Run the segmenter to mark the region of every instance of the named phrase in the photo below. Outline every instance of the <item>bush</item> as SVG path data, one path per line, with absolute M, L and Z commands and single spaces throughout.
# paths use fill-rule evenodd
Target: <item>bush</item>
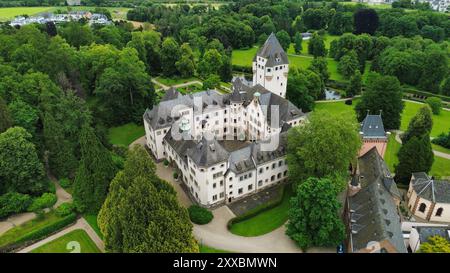
M 352 99 L 349 99 L 345 101 L 345 104 L 348 105 L 352 105 Z
M 450 149 L 450 131 L 447 135 L 443 133 L 438 136 L 439 137 L 434 138 L 431 142 L 434 144 L 442 146 L 442 147 Z
M 55 185 L 52 181 L 48 180 L 47 185 L 48 185 L 47 190 L 47 192 L 52 193 L 56 193 L 56 189 Z
M 428 97 L 425 101 L 430 107 L 431 109 L 433 114 L 438 115 L 439 115 L 442 107 L 442 101 L 440 98 L 434 97 Z
M 210 222 L 213 218 L 213 214 L 208 210 L 204 208 L 197 205 L 193 205 L 188 208 L 189 215 L 192 222 L 201 225 L 206 224 Z
M 121 170 L 124 168 L 124 162 L 125 162 L 124 158 L 114 153 L 111 153 L 113 162 L 116 167 Z
M 127 154 L 128 150 L 128 148 L 124 146 L 118 145 L 113 145 L 112 150 L 113 153 L 123 158 L 125 158 Z
M 52 193 L 45 193 L 40 197 L 35 198 L 31 204 L 28 208 L 28 211 L 33 212 L 35 212 L 42 209 L 51 207 L 56 203 L 57 199 L 56 195 Z
M 167 166 L 169 165 L 169 162 L 166 158 L 163 163 L 166 167 Z
M 69 215 L 75 211 L 75 207 L 74 207 L 73 203 L 63 203 L 55 209 L 55 214 L 61 217 L 64 217 Z
M 8 192 L 0 197 L 0 218 L 2 218 L 10 216 L 10 215 L 26 211 L 32 202 L 32 198 L 28 195 L 14 192 Z
M 15 243 L 18 244 L 33 240 L 39 240 L 46 237 L 51 234 L 63 228 L 72 223 L 76 220 L 77 216 L 74 212 L 58 221 L 46 226 L 36 230 L 34 230 L 24 235 L 17 239 Z
M 59 183 L 62 188 L 67 189 L 65 188 L 70 188 L 72 185 L 72 181 L 70 179 L 66 178 L 63 178 L 59 180 Z
M 173 174 L 173 178 L 176 179 L 178 179 L 178 175 L 179 176 L 177 172 L 174 172 Z

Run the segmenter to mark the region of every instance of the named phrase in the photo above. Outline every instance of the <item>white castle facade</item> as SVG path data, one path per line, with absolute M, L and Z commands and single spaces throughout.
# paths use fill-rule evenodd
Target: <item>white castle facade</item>
M 158 105 L 146 111 L 143 118 L 146 134 L 146 144 L 156 160 L 167 160 L 176 166 L 178 174 L 192 198 L 202 206 L 209 207 L 229 203 L 271 186 L 281 183 L 287 179 L 286 147 L 287 143 L 287 130 L 291 127 L 303 124 L 306 120 L 306 114 L 284 98 L 286 93 L 287 76 L 289 66 L 286 54 L 272 33 L 253 61 L 253 83 L 248 85 L 239 78 L 233 81 L 232 92 L 228 94 L 222 94 L 215 90 L 209 90 L 183 96 L 173 88 L 168 90 Z

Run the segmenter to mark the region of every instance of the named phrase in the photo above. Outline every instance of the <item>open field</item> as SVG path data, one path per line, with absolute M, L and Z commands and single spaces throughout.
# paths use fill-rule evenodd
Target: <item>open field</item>
M 287 185 L 284 193 L 282 202 L 277 206 L 268 210 L 261 212 L 254 216 L 250 218 L 234 224 L 231 226 L 230 231 L 234 234 L 247 237 L 263 235 L 272 231 L 283 225 L 288 219 L 288 213 L 290 205 L 290 199 L 293 195 L 293 191 L 291 185 Z
M 65 11 L 69 11 L 68 7 L 62 6 L 63 7 L 58 7 L 20 7 L 4 8 L 0 8 L 0 22 L 10 20 L 17 16 L 24 15 L 28 15 L 30 16 L 45 12 L 54 12 L 58 10 Z M 118 20 L 125 20 L 127 11 L 131 8 L 113 7 L 104 7 L 111 12 L 112 18 Z M 70 7 L 70 10 L 74 11 L 85 10 L 89 11 L 93 11 L 96 7 L 82 6 L 78 6 L 76 7 Z
M 433 127 L 431 133 L 431 137 L 436 137 L 442 133 L 447 133 L 450 129 L 450 111 L 441 111 L 440 115 L 433 115 Z M 405 107 L 402 114 L 402 117 L 400 129 L 405 132 L 411 119 L 424 104 L 416 103 L 405 101 Z
M 135 140 L 144 135 L 145 133 L 143 125 L 137 125 L 133 123 L 128 123 L 121 126 L 109 128 L 108 138 L 111 144 L 124 146 L 127 147 Z
M 80 253 L 100 253 L 100 251 L 95 244 L 84 230 L 78 229 L 70 232 L 52 241 L 33 250 L 31 253 L 70 253 L 74 250 L 68 244 L 71 242 L 79 243 L 80 247 Z

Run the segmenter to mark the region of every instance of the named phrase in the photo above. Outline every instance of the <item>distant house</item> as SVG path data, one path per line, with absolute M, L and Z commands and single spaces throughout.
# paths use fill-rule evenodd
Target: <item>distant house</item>
M 444 226 L 418 226 L 412 228 L 409 235 L 408 248 L 411 252 L 417 252 L 420 248 L 421 244 L 428 241 L 430 237 L 435 236 L 439 236 L 444 238 L 450 242 L 450 227 L 448 226 L 442 227 Z
M 434 222 L 450 222 L 450 182 L 443 180 L 436 180 L 429 176 L 423 172 L 413 173 L 411 179 L 407 195 L 408 199 L 408 207 L 413 215 L 424 220 Z
M 371 115 L 367 114 L 367 115 L 361 124 L 360 135 L 362 139 L 363 144 L 359 154 L 360 156 L 363 155 L 374 147 L 375 147 L 380 155 L 384 158 L 384 156 L 387 146 L 388 139 L 387 134 L 384 129 L 384 127 L 382 119 L 381 114 L 377 115 Z
M 405 253 L 407 252 L 403 237 L 401 226 L 401 219 L 398 208 L 401 196 L 395 183 L 383 159 L 377 151 L 375 146 L 363 155 L 358 158 L 358 163 L 357 170 L 350 184 L 344 212 L 344 219 L 347 225 L 347 246 L 348 252 L 373 253 L 387 252 L 390 253 Z
M 70 6 L 80 6 L 81 4 L 81 0 L 66 0 L 67 5 Z

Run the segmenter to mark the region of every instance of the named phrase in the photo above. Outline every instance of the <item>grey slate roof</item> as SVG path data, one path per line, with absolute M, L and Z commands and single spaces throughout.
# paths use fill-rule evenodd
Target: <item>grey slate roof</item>
M 170 145 L 183 160 L 186 164 L 187 162 L 187 151 L 190 149 L 195 148 L 197 143 L 195 141 L 191 140 L 186 140 L 180 141 L 173 139 L 171 132 L 172 129 L 170 129 L 165 136 L 164 139 L 168 145 Z
M 383 123 L 381 115 L 367 115 L 361 124 L 361 132 L 363 133 L 363 137 L 366 138 L 386 138 L 386 132 L 385 132 Z
M 355 195 L 348 198 L 350 210 L 354 211 L 351 215 L 351 237 L 354 252 L 366 248 L 369 242 L 377 242 L 385 240 L 389 240 L 398 252 L 405 253 L 407 252 L 403 239 L 401 227 L 401 220 L 395 203 L 393 198 L 392 189 L 396 183 L 392 180 L 388 181 L 389 190 L 386 186 L 384 179 L 391 177 L 386 165 L 374 147 L 364 155 L 358 158 L 359 173 L 363 178 L 360 179 L 361 185 L 361 190 Z
M 161 101 L 167 101 L 176 99 L 181 96 L 183 95 L 177 91 L 176 88 L 172 87 L 171 87 L 167 90 L 166 90 L 164 95 Z
M 204 137 L 193 147 L 188 149 L 186 154 L 192 159 L 197 166 L 208 167 L 214 165 L 218 163 L 228 161 L 229 154 L 219 143 L 216 139 L 209 140 Z
M 278 145 L 275 150 L 271 151 L 266 151 L 262 149 L 262 142 L 256 143 L 255 144 L 252 150 L 252 155 L 257 165 L 274 160 L 283 156 L 286 155 L 287 151 L 287 132 L 281 132 L 279 135 L 279 140 Z
M 267 39 L 264 44 L 258 51 L 254 59 L 255 61 L 256 56 L 261 57 L 268 59 L 266 63 L 266 66 L 271 67 L 285 64 L 289 64 L 288 57 L 287 55 L 280 44 L 274 33 L 271 33 L 269 37 Z
M 450 203 L 450 182 L 443 180 L 435 180 L 431 178 L 424 172 L 418 173 L 413 173 L 413 178 L 411 182 L 414 190 L 420 197 L 436 203 Z
M 421 243 L 427 242 L 429 238 L 429 237 L 436 236 L 440 236 L 444 238 L 448 241 L 450 242 L 450 228 L 448 227 L 430 227 L 424 226 L 422 227 L 415 227 L 415 228 L 419 234 L 419 239 Z

